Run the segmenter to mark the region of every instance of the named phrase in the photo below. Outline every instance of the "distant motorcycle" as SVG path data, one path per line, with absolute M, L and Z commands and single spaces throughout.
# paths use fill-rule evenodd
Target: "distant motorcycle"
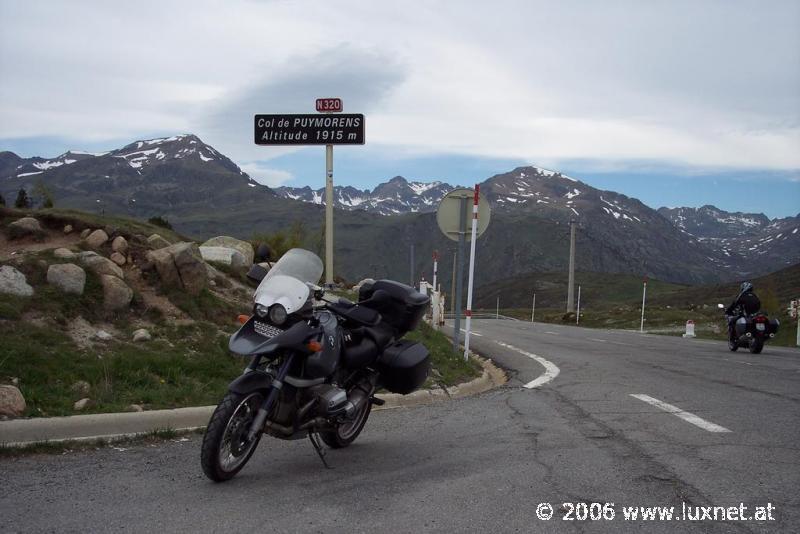
M 728 347 L 730 351 L 735 351 L 739 348 L 749 348 L 750 352 L 754 354 L 758 354 L 762 352 L 764 345 L 769 339 L 774 338 L 778 330 L 780 322 L 776 319 L 769 319 L 765 313 L 760 312 L 750 315 L 742 313 L 735 319 L 732 326 L 733 330 L 733 336 L 730 331 L 731 326 L 729 324 L 728 337 Z M 718 308 L 725 309 L 724 304 L 718 304 Z
M 333 448 L 346 447 L 355 440 L 365 426 L 373 405 L 384 404 L 374 393 L 381 387 L 391 392 L 406 394 L 418 389 L 426 380 L 430 367 L 429 353 L 425 346 L 400 338 L 418 325 L 429 304 L 429 298 L 410 287 L 390 280 L 381 280 L 361 286 L 358 303 L 327 300 L 323 289 L 316 286 L 323 272 L 322 260 L 310 251 L 292 248 L 267 272 L 255 267 L 248 276 L 261 280 L 255 293 L 252 317 L 242 316 L 243 324 L 229 341 L 231 352 L 251 358 L 243 373 L 229 385 L 229 390 L 212 415 L 203 438 L 201 457 L 202 470 L 210 479 L 219 482 L 232 478 L 247 462 L 255 450 L 263 433 L 286 441 L 307 437 L 327 467 L 320 440 Z

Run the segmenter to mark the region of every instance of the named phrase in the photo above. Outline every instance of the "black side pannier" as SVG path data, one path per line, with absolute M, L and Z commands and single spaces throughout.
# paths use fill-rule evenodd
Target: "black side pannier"
M 383 321 L 395 329 L 398 337 L 416 328 L 428 308 L 430 301 L 429 297 L 404 284 L 390 280 L 379 280 L 369 284 L 364 284 L 361 288 L 359 294 L 359 303 L 376 310 L 382 315 Z M 378 300 L 372 298 L 373 302 L 367 302 L 380 290 L 386 293 L 387 298 Z
M 406 340 L 401 340 L 385 348 L 384 352 L 378 358 L 377 367 L 381 374 L 381 383 L 389 391 L 394 393 L 405 394 L 411 393 L 423 385 L 429 373 L 430 365 L 430 357 L 427 348 L 422 344 Z

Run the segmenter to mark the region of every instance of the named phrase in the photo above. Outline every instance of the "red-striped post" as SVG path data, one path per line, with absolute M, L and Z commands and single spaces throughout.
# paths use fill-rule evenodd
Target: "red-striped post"
M 472 294 L 473 290 L 474 268 L 476 247 L 479 207 L 479 186 L 477 183 L 474 190 L 473 217 L 471 232 L 469 273 L 468 282 L 468 289 L 465 332 L 465 347 L 464 358 L 468 360 L 470 334 L 472 311 Z

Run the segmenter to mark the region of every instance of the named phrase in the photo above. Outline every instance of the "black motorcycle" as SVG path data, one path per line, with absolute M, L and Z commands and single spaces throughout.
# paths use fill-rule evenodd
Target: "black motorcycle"
M 255 293 L 253 315 L 243 317 L 243 326 L 230 338 L 229 347 L 232 352 L 251 359 L 241 376 L 229 384 L 229 391 L 218 405 L 209 422 L 202 443 L 201 462 L 204 473 L 211 479 L 218 482 L 230 479 L 247 463 L 264 433 L 279 439 L 292 440 L 308 437 L 323 463 L 328 466 L 320 440 L 332 448 L 346 447 L 358 437 L 367 421 L 373 405 L 384 404 L 374 393 L 380 388 L 396 393 L 407 394 L 419 388 L 426 380 L 430 367 L 429 353 L 424 346 L 400 338 L 416 327 L 427 309 L 429 298 L 410 287 L 390 280 L 381 280 L 362 286 L 357 304 L 343 299 L 326 299 L 324 290 L 316 285 L 323 272 L 322 261 L 312 252 L 292 248 L 265 274 L 251 269 L 251 275 L 262 279 Z
M 744 313 L 740 311 L 732 317 L 726 316 L 728 323 L 728 347 L 730 351 L 737 351 L 740 347 L 749 349 L 751 353 L 758 354 L 762 352 L 764 345 L 769 339 L 774 338 L 778 330 L 780 322 L 776 319 L 770 319 L 764 312 L 759 312 L 752 314 L 748 314 Z M 724 304 L 718 304 L 719 308 L 724 309 Z

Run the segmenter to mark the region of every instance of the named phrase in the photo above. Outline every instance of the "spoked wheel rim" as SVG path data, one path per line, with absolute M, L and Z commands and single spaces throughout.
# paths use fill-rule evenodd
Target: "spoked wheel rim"
M 359 433 L 362 426 L 368 415 L 371 405 L 369 399 L 364 399 L 362 406 L 352 420 L 337 426 L 337 433 L 340 439 L 344 440 L 348 440 Z
M 248 458 L 251 451 L 259 441 L 260 433 L 248 442 L 247 437 L 248 432 L 262 401 L 262 395 L 258 393 L 252 393 L 241 401 L 229 419 L 223 432 L 219 450 L 219 465 L 225 471 L 233 471 L 240 467 Z

